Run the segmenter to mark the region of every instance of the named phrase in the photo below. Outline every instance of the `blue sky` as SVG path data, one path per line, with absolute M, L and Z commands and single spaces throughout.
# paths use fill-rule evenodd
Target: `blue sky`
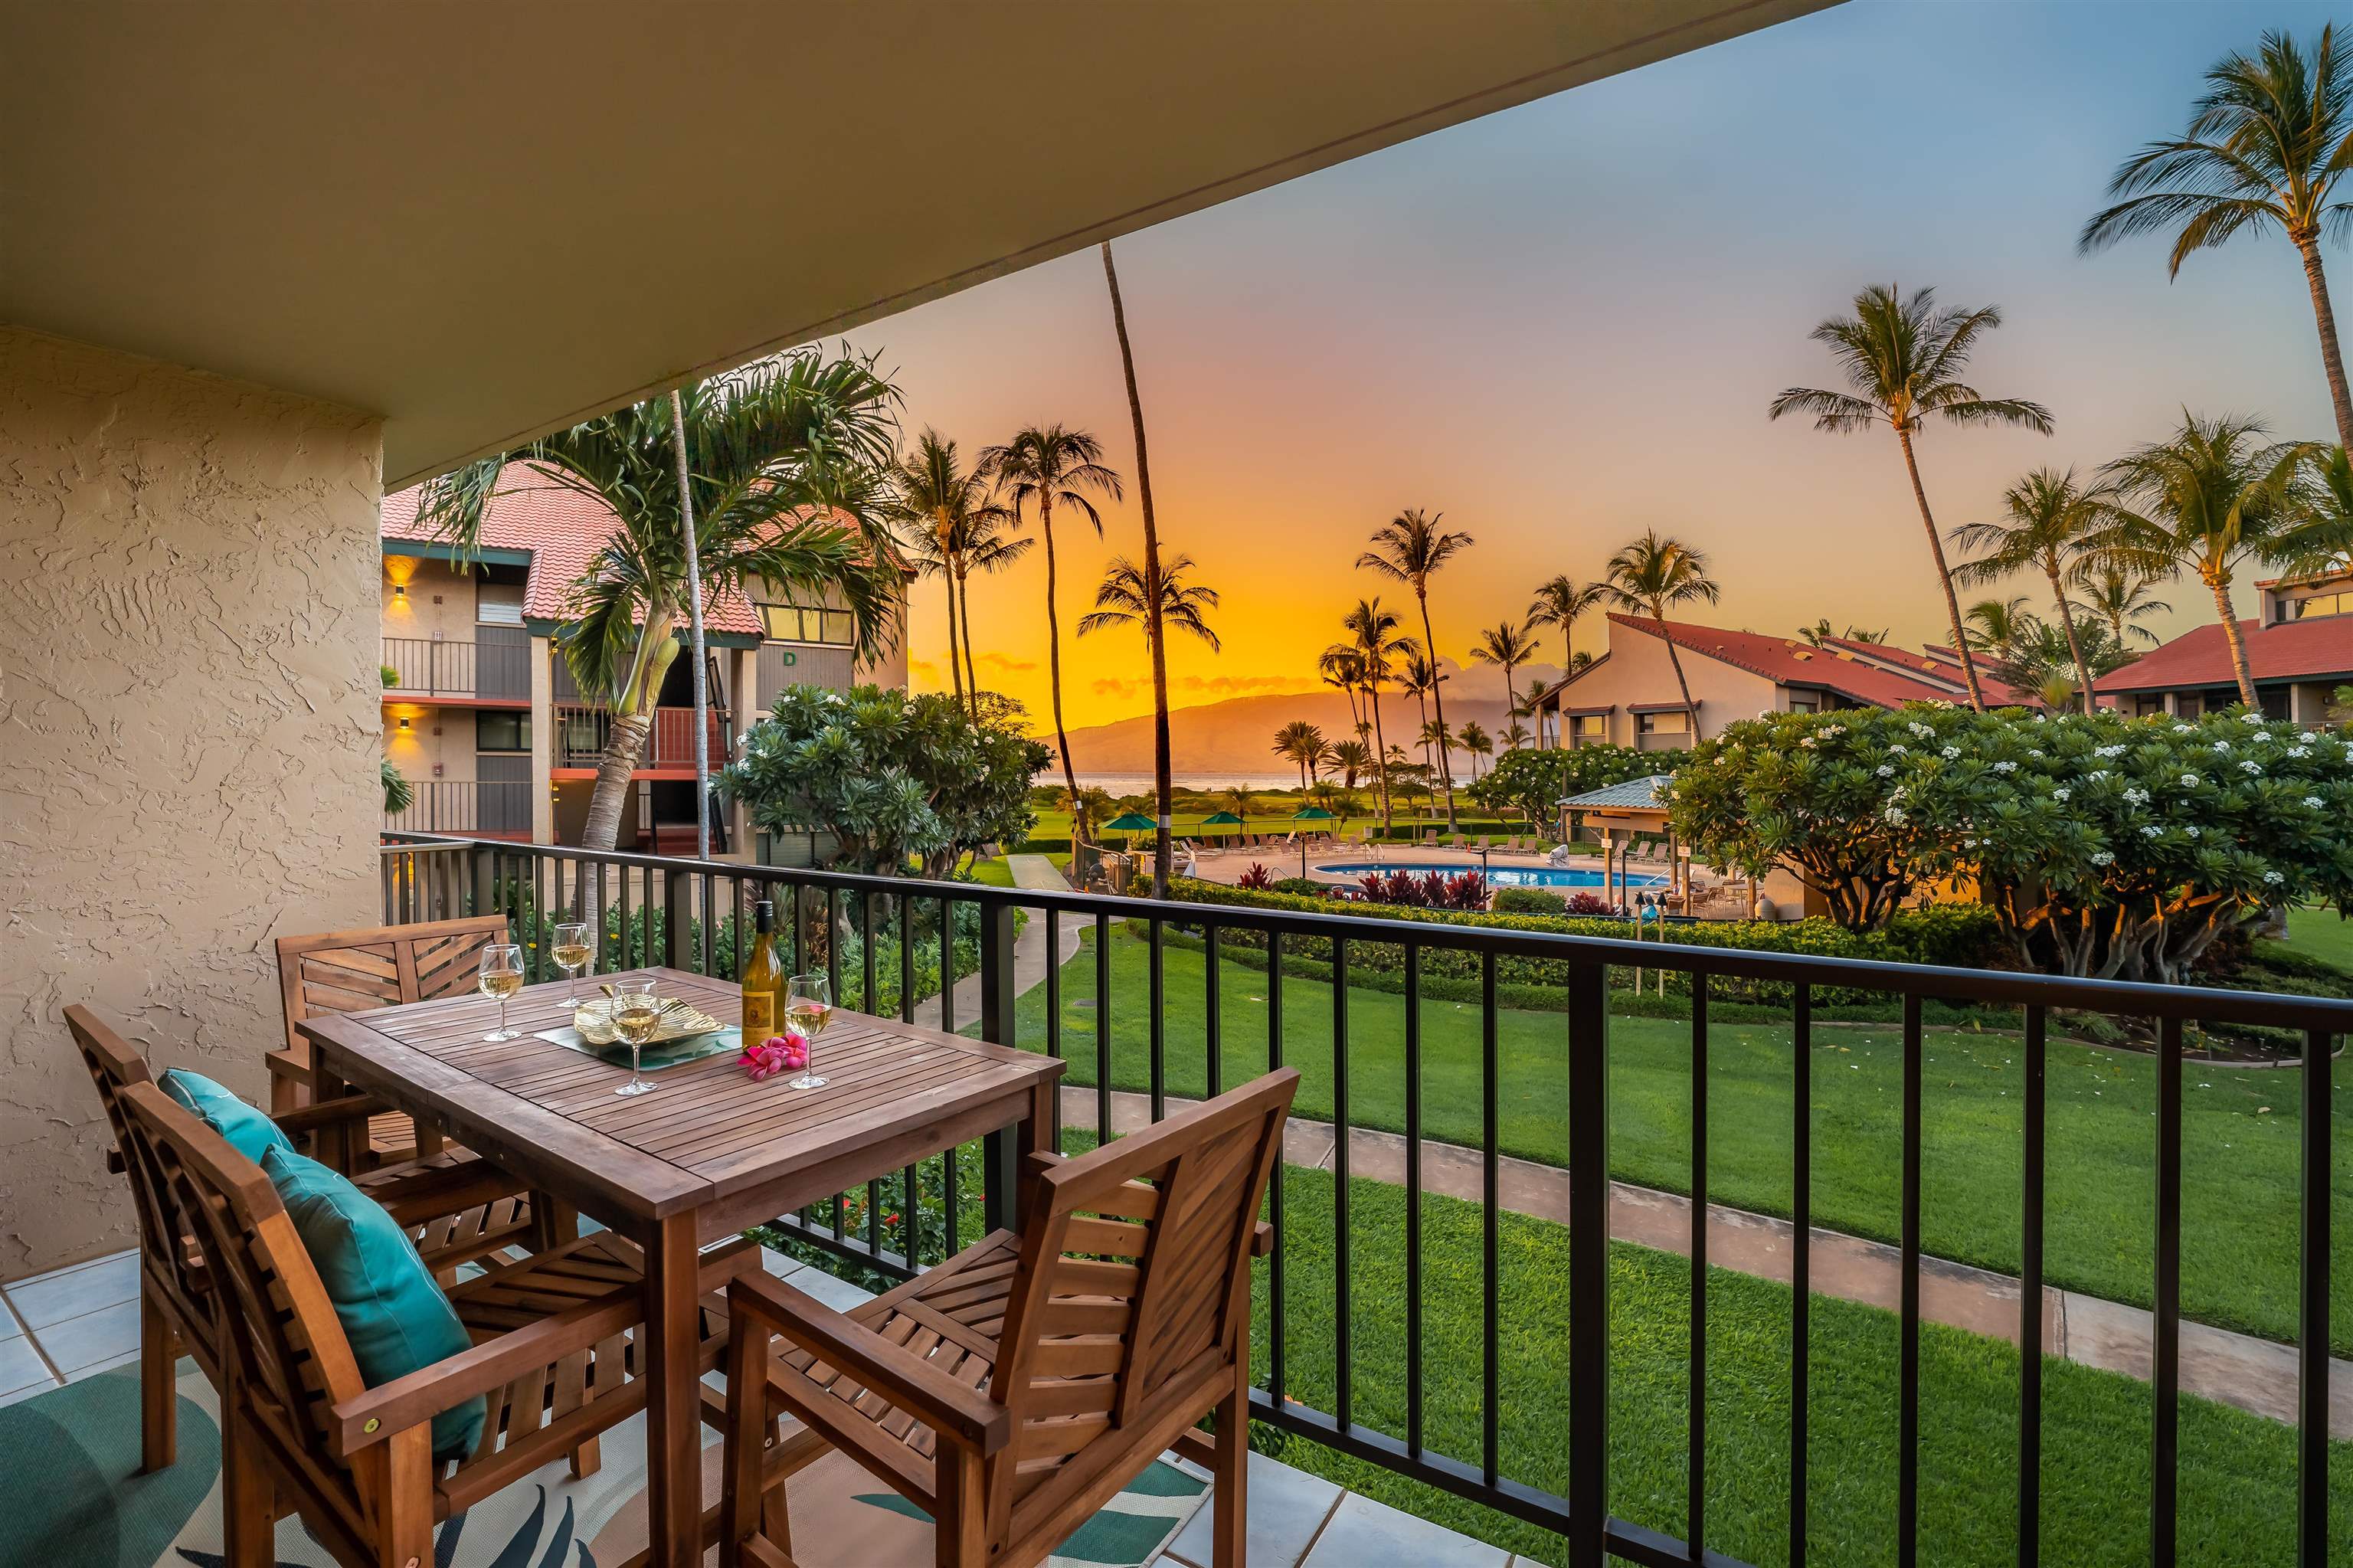
M 1988 515 L 2004 486 L 2034 465 L 2094 467 L 2192 409 L 2260 414 L 2284 437 L 2330 433 L 2310 309 L 2295 251 L 2275 236 L 2200 255 L 2169 284 L 2158 240 L 2079 260 L 2073 242 L 2116 164 L 2143 142 L 2179 129 L 2205 67 L 2277 26 L 2308 38 L 2330 16 L 2325 5 L 2183 4 L 1854 3 L 1449 131 L 1132 236 L 1116 245 L 1149 421 L 1162 534 L 1225 594 L 1225 655 L 1172 646 L 1180 703 L 1252 690 L 1303 689 L 1344 605 L 1378 586 L 1348 567 L 1369 531 L 1406 504 L 1441 509 L 1479 544 L 1432 591 L 1440 651 L 1460 657 L 1476 629 L 1524 611 L 1529 584 L 1560 571 L 1588 578 L 1623 541 L 1653 525 L 1707 550 L 1725 591 L 1716 621 L 1782 633 L 1821 614 L 1925 640 L 1942 620 L 1923 537 L 1891 436 L 1829 437 L 1764 413 L 1784 386 L 1830 384 L 1833 370 L 1806 333 L 1869 281 L 1936 285 L 1947 303 L 2000 303 L 2007 316 L 1973 366 L 1980 389 L 2048 404 L 2055 435 L 1950 430 L 1923 441 L 1922 466 L 1941 525 Z M 919 309 L 853 334 L 899 370 L 910 417 L 977 448 L 1033 419 L 1091 427 L 1127 471 L 1133 452 L 1099 262 L 1089 251 Z M 1042 705 L 1042 570 L 1033 562 L 974 591 L 984 679 Z M 1083 644 L 1065 684 L 1075 724 L 1137 711 L 1140 651 L 1116 635 Z M 1137 547 L 1133 506 L 1111 511 L 1106 541 L 1068 539 L 1062 588 L 1066 628 L 1110 554 Z M 934 594 L 915 604 L 918 682 L 944 642 Z M 2191 623 L 2201 597 L 2177 584 L 2171 631 Z M 2339 248 L 2329 258 L 2353 306 L 2353 272 Z

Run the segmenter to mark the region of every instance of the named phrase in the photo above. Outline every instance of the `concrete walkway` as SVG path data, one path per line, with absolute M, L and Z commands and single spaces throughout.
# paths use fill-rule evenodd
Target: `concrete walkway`
M 2184 1392 L 2291 1425 L 2295 1422 L 2299 1355 L 2294 1347 L 2184 1320 L 2180 1326 L 2180 1386 Z M 2147 1310 L 2046 1286 L 2042 1305 L 2044 1353 L 2147 1381 L 2153 1363 L 2153 1315 Z M 1919 1268 L 1923 1319 L 2017 1343 L 2021 1283 L 2014 1277 L 1924 1255 Z M 1815 1227 L 1810 1232 L 1810 1287 L 1814 1293 L 1894 1311 L 1898 1306 L 1903 1267 L 1898 1248 Z M 1789 1285 L 1795 1226 L 1784 1220 L 1712 1203 L 1707 1211 L 1710 1265 Z M 1612 1238 L 1688 1256 L 1693 1202 L 1679 1195 L 1620 1182 L 1612 1184 Z M 1569 1172 L 1555 1167 L 1505 1156 L 1499 1160 L 1498 1189 L 1505 1210 L 1564 1224 L 1568 1222 Z M 1423 1140 L 1423 1191 L 1474 1203 L 1483 1202 L 1485 1170 L 1482 1150 Z M 1407 1141 L 1396 1133 L 1352 1128 L 1349 1147 L 1350 1175 L 1403 1186 L 1407 1171 Z M 1337 1143 L 1332 1125 L 1295 1118 L 1286 1127 L 1285 1162 L 1300 1168 L 1330 1170 Z M 2330 1435 L 2353 1440 L 2353 1361 L 2334 1357 L 2330 1377 Z M 1149 1125 L 1150 1098 L 1142 1093 L 1113 1093 L 1113 1131 L 1130 1133 Z M 1061 1103 L 1064 1126 L 1092 1128 L 1097 1116 L 1093 1089 L 1065 1086 Z M 1169 1097 L 1171 1110 L 1195 1102 Z
M 1048 923 L 1040 911 L 1031 909 L 1014 948 L 1016 993 L 1017 997 L 1045 982 L 1049 969 L 1045 939 Z M 1017 854 L 1008 858 L 1017 887 L 1036 891 L 1071 891 L 1067 880 L 1045 855 Z M 952 1021 L 958 1029 L 969 1027 L 981 1017 L 981 979 L 976 973 L 961 978 L 954 988 Z M 1054 968 L 1066 964 L 1079 953 L 1083 919 L 1071 918 L 1060 922 L 1059 953 L 1053 958 Z M 923 1027 L 941 1028 L 940 999 L 934 997 L 917 1002 L 913 1021 Z

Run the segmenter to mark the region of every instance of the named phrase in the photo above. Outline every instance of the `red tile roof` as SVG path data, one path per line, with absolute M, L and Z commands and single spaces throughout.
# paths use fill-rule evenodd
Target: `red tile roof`
M 1954 689 L 1944 682 L 1921 679 L 1875 665 L 1834 650 L 1820 650 L 1796 640 L 1669 620 L 1664 623 L 1671 640 L 1680 648 L 1728 663 L 1777 683 L 1825 689 L 1856 701 L 1891 708 L 1913 701 L 1954 700 Z M 1645 618 L 1611 611 L 1609 621 L 1647 635 L 1656 636 L 1658 624 Z
M 2290 679 L 2353 679 L 2353 615 L 2307 619 L 2263 627 L 2252 620 L 2241 621 L 2251 669 L 2257 682 Z M 2236 679 L 2222 627 L 2219 622 L 2203 624 L 2098 680 L 2096 689 L 2103 694 L 2232 685 Z
M 1891 644 L 1867 643 L 1843 638 L 1826 639 L 1837 649 L 1851 652 L 1860 658 L 1891 662 L 1949 686 L 1957 701 L 1966 694 L 1966 683 L 1957 657 L 1949 647 L 1931 645 L 1917 653 Z M 2029 705 L 2036 701 L 2032 694 L 2009 685 L 1988 674 L 1980 662 L 1978 675 L 1989 701 L 1997 705 Z

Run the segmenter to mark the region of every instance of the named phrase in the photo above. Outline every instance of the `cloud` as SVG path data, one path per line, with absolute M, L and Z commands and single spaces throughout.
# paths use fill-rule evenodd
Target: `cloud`
M 1108 677 L 1100 677 L 1091 681 L 1091 691 L 1095 696 L 1127 698 L 1150 691 L 1148 680 Z
M 941 675 L 942 665 L 932 660 L 910 657 L 909 667 L 911 675 L 928 681 L 934 681 Z
M 1296 676 L 1274 675 L 1203 677 L 1187 674 L 1175 683 L 1184 693 L 1221 697 L 1281 692 L 1294 694 L 1313 694 L 1302 691 Z

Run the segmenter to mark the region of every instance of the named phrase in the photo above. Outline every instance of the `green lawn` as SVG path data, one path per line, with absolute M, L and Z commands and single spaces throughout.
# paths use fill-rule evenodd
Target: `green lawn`
M 1708 1282 L 1708 1545 L 1760 1565 L 1787 1562 L 1790 1291 L 1747 1277 L 1716 1271 Z M 1894 1561 L 1898 1322 L 1891 1313 L 1815 1297 L 1809 1349 L 1810 1563 L 1862 1567 Z M 1931 1325 L 1922 1329 L 1922 1562 L 1950 1568 L 2014 1563 L 2017 1352 L 1999 1342 Z M 1683 1531 L 1690 1297 L 1688 1263 L 1645 1248 L 1613 1247 L 1610 1506 L 1618 1516 L 1679 1535 Z M 2120 1566 L 2147 1562 L 2149 1390 L 2136 1380 L 2049 1360 L 2044 1368 L 2043 1563 Z M 1501 1232 L 1500 1466 L 1505 1476 L 1565 1495 L 1568 1488 L 1567 1230 L 1548 1223 L 1506 1214 Z M 2221 1405 L 2184 1398 L 2180 1416 L 2180 1562 L 2217 1567 L 2294 1563 L 2292 1429 Z M 1425 1198 L 1423 1291 L 1427 1446 L 1475 1465 L 1480 1459 L 1482 1218 L 1474 1204 Z M 1351 1183 L 1352 1356 L 1356 1420 L 1402 1437 L 1405 1420 L 1404 1192 L 1361 1179 Z M 1334 1408 L 1332 1177 L 1294 1169 L 1286 1172 L 1283 1223 L 1288 1393 L 1327 1413 Z M 1296 1437 L 1282 1460 L 1542 1563 L 1563 1561 L 1557 1536 Z M 2337 1562 L 2353 1559 L 2353 1445 L 2337 1445 L 2331 1466 Z M 1256 1372 L 1265 1369 L 1266 1270 L 1259 1269 Z
M 2290 911 L 2287 941 L 2283 945 L 2353 971 L 2353 920 L 2343 919 L 2334 909 L 2299 907 Z M 2258 951 L 2274 944 L 2258 944 Z
M 2299 1076 L 2293 1071 L 2233 1069 L 2192 1060 L 2184 1068 L 2183 1305 L 2195 1319 L 2281 1340 L 2294 1339 Z M 2051 1283 L 2145 1306 L 2152 1298 L 2155 1063 L 2146 1055 L 2055 1042 L 2047 1047 L 2049 1109 L 2046 1272 Z M 1923 1222 L 1931 1254 L 2010 1273 L 2020 1266 L 2021 1042 L 2013 1036 L 1939 1029 L 1926 1040 Z M 1820 1027 L 1812 1044 L 1813 1221 L 1834 1229 L 1893 1241 L 1899 1229 L 1901 1039 L 1893 1026 Z M 1769 1213 L 1789 1213 L 1792 1033 L 1787 1025 L 1722 1023 L 1710 1030 L 1710 1194 L 1715 1201 Z M 1686 1022 L 1619 1017 L 1611 1024 L 1613 1172 L 1622 1180 L 1688 1192 L 1691 1029 Z M 1499 1144 L 1506 1152 L 1557 1164 L 1565 1160 L 1567 1029 L 1563 1014 L 1506 1012 L 1500 1016 Z M 1479 1009 L 1471 1003 L 1422 1004 L 1423 1131 L 1430 1139 L 1474 1145 L 1481 1141 Z M 1348 991 L 1350 1110 L 1355 1124 L 1404 1129 L 1403 998 L 1353 987 Z M 1293 976 L 1283 985 L 1285 1060 L 1304 1074 L 1297 1114 L 1328 1120 L 1334 1100 L 1330 986 Z M 1205 1092 L 1205 955 L 1171 947 L 1165 952 L 1166 1086 L 1172 1095 Z M 1113 1084 L 1148 1087 L 1147 950 L 1138 924 L 1113 927 Z M 2334 1336 L 2341 1353 L 2353 1348 L 2353 1088 L 2346 1070 L 2336 1087 Z M 1266 975 L 1229 959 L 1220 975 L 1225 1083 L 1237 1083 L 1266 1066 Z M 1062 1041 L 1073 1084 L 1095 1082 L 1094 957 L 1090 944 L 1063 971 Z M 1023 997 L 1017 1021 L 1018 1043 L 1040 1050 L 1047 1041 L 1043 987 Z

